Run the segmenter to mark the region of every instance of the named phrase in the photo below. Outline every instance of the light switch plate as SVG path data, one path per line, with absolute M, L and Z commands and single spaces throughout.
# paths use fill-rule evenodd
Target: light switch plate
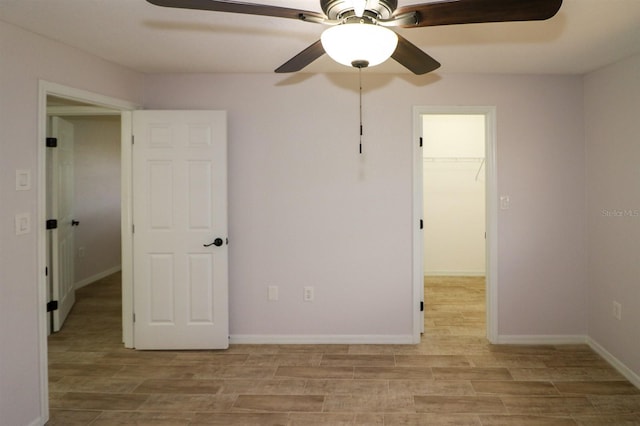
M 507 195 L 504 195 L 500 196 L 500 209 L 503 210 L 508 210 L 510 207 L 510 197 Z
M 31 190 L 31 171 L 28 169 L 17 169 L 16 172 L 16 176 L 15 180 L 16 186 L 17 191 Z
M 31 229 L 30 228 L 30 214 L 28 213 L 15 214 L 15 229 L 16 235 L 20 235 L 29 233 Z
M 268 300 L 271 301 L 278 301 L 278 286 L 273 285 L 269 285 L 268 288 Z

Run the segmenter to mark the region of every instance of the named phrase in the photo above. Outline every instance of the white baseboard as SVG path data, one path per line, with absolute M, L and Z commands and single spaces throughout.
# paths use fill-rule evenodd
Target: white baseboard
M 623 363 L 614 356 L 597 342 L 591 338 L 587 336 L 587 342 L 590 347 L 601 356 L 636 387 L 640 389 L 640 375 L 637 374 L 629 368 Z
M 230 335 L 230 344 L 413 344 L 413 335 Z
M 30 426 L 41 426 L 46 424 L 46 421 L 41 417 L 39 417 L 27 425 Z
M 525 345 L 552 345 L 575 344 L 586 344 L 588 338 L 584 335 L 498 335 L 495 344 L 502 344 Z
M 476 277 L 485 277 L 485 271 L 425 271 L 424 274 L 425 277 L 432 276 L 443 276 Z
M 117 265 L 113 267 L 94 275 L 79 281 L 75 282 L 75 289 L 79 289 L 103 278 L 117 272 L 121 270 L 121 265 Z

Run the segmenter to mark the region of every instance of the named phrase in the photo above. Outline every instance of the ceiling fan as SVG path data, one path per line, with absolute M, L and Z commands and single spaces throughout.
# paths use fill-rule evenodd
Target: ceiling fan
M 266 16 L 293 19 L 326 25 L 331 27 L 324 31 L 321 38 L 275 70 L 276 73 L 286 73 L 299 71 L 326 53 L 338 62 L 360 68 L 376 65 L 391 57 L 416 75 L 425 74 L 438 68 L 440 63 L 402 36 L 388 28 L 408 28 L 460 24 L 517 21 L 545 20 L 555 16 L 563 0 L 441 0 L 400 7 L 397 0 L 319 0 L 323 13 L 269 5 L 230 0 L 146 0 L 155 5 L 169 7 Z

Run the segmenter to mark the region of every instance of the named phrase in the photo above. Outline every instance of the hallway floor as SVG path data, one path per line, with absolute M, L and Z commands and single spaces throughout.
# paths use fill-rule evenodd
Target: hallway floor
M 77 291 L 77 302 L 62 331 L 49 338 L 50 425 L 154 425 L 484 425 L 640 425 L 640 391 L 585 345 L 557 346 L 494 346 L 485 340 L 484 281 L 477 278 L 442 277 L 425 279 L 427 305 L 425 319 L 426 332 L 420 345 L 233 345 L 227 351 L 167 351 L 145 352 L 124 349 L 121 340 L 120 274 L 116 274 Z

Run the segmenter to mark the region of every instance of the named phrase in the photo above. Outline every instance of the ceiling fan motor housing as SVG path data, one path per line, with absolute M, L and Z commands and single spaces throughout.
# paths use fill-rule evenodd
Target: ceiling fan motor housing
M 354 9 L 350 1 L 342 0 L 320 0 L 321 7 L 325 15 L 331 20 L 340 20 L 354 14 L 353 13 Z M 368 0 L 367 2 L 365 14 L 368 15 L 375 14 L 374 19 L 390 19 L 397 6 L 397 0 Z

